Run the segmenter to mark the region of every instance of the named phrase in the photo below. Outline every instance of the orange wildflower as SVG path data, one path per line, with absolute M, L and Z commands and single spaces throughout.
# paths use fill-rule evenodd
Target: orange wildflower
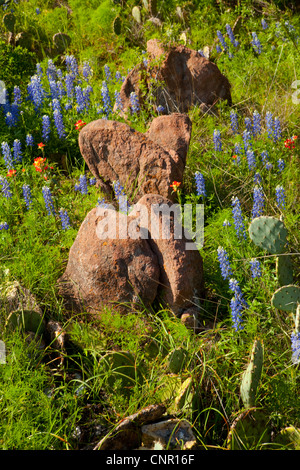
M 75 125 L 76 130 L 80 131 L 82 127 L 84 127 L 86 125 L 85 121 L 84 123 L 81 119 L 77 121 Z
M 16 174 L 16 170 L 14 169 L 10 169 L 7 174 L 7 177 L 11 177 L 15 175 Z
M 174 192 L 176 192 L 179 187 L 181 184 L 181 182 L 173 181 L 173 183 L 169 186 L 172 187 Z
M 45 143 L 44 145 L 42 142 L 38 144 L 38 148 L 43 149 L 45 147 Z
M 33 164 L 37 172 L 47 171 L 45 170 L 49 167 L 44 165 L 46 161 L 46 158 L 40 157 L 38 157 L 34 159 L 34 163 Z

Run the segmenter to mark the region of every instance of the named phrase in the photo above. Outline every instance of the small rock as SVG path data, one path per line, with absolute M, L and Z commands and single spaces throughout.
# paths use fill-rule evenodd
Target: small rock
M 161 421 L 157 423 L 149 424 L 142 426 L 142 442 L 144 446 L 151 449 L 155 443 L 159 442 L 163 447 L 163 449 L 182 450 L 188 450 L 196 448 L 197 444 L 196 439 L 188 422 L 184 420 L 174 419 L 170 419 L 165 421 Z

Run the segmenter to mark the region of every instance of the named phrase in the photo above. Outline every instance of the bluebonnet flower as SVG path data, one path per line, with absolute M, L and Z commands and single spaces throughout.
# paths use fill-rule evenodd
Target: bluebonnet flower
M 273 167 L 272 163 L 271 162 L 267 162 L 265 165 L 265 167 L 267 170 L 271 170 Z
M 76 108 L 78 113 L 79 113 L 83 112 L 86 106 L 85 99 L 84 95 L 83 90 L 80 85 L 76 85 L 78 86 L 75 86 L 75 90 L 77 106 Z
M 242 148 L 240 144 L 239 143 L 235 143 L 234 150 L 234 154 L 238 156 L 238 155 L 242 154 Z M 238 163 L 240 161 L 239 157 L 238 159 Z
M 91 96 L 90 98 L 92 91 L 93 93 L 93 88 L 89 85 L 83 89 L 83 93 L 85 105 L 86 112 L 89 108 L 91 104 Z
M 250 262 L 251 274 L 252 278 L 257 278 L 262 276 L 261 266 L 260 261 L 256 259 L 251 259 Z
M 247 150 L 246 155 L 248 164 L 248 168 L 250 171 L 254 169 L 256 166 L 256 160 L 255 155 L 253 150 Z
M 27 209 L 30 209 L 30 205 L 32 204 L 32 199 L 30 186 L 27 184 L 23 184 L 22 189 L 23 195 Z
M 62 225 L 62 229 L 64 230 L 68 230 L 70 227 L 70 222 L 68 214 L 66 209 L 61 208 L 60 210 L 59 208 L 59 214 L 61 221 Z
M 233 134 L 238 134 L 238 116 L 237 114 L 233 109 L 230 113 L 231 127 Z
M 97 184 L 96 183 L 96 179 L 97 178 L 93 177 L 89 179 L 89 182 L 90 186 Z
M 35 76 L 32 76 L 30 82 L 27 87 L 29 99 L 31 100 L 34 105 L 36 111 L 38 111 L 41 107 L 43 103 L 45 96 L 45 92 L 41 81 L 41 77 L 37 75 L 33 75 Z
M 225 219 L 222 225 L 225 227 L 230 226 L 231 226 L 231 223 L 226 219 Z
M 73 96 L 74 92 L 74 81 L 75 79 L 73 74 L 71 73 L 67 73 L 64 78 L 66 89 L 67 95 L 70 100 Z
M 222 149 L 221 134 L 219 130 L 215 129 L 213 133 L 213 139 L 215 150 L 216 151 L 222 151 Z
M 57 86 L 58 94 L 58 98 L 59 100 L 64 96 L 66 95 L 66 91 L 62 82 L 60 81 L 58 81 L 56 82 Z
M 53 111 L 57 110 L 61 111 L 61 105 L 59 99 L 54 98 L 51 102 L 51 106 Z
M 266 113 L 265 120 L 268 136 L 271 139 L 273 139 L 274 127 L 274 121 L 272 113 L 269 111 Z
M 32 147 L 34 144 L 34 140 L 32 135 L 31 134 L 27 134 L 26 137 L 26 145 L 30 147 Z
M 50 89 L 50 93 L 52 100 L 61 98 L 60 97 L 60 93 L 57 81 L 51 80 L 49 82 Z
M 19 162 L 23 161 L 22 160 L 22 154 L 21 143 L 19 139 L 15 139 L 13 143 L 13 147 L 14 161 Z
M 244 221 L 241 208 L 240 202 L 238 198 L 236 197 L 232 197 L 232 214 L 233 216 L 236 233 L 238 237 L 239 238 L 244 237 L 242 238 L 246 239 L 246 235 Z
M 205 57 L 205 55 L 202 49 L 199 49 L 197 52 L 203 57 Z
M 251 143 L 252 136 L 250 132 L 244 129 L 243 134 L 244 152 L 247 153 L 247 150 L 250 148 L 248 147 L 252 148 L 252 141 Z
M 36 10 L 35 10 L 37 15 L 39 15 L 41 13 L 40 8 L 36 8 Z
M 195 174 L 196 187 L 197 195 L 202 197 L 207 195 L 205 185 L 205 180 L 203 175 L 198 171 Z
M 241 302 L 239 298 L 233 297 L 230 302 L 231 315 L 233 326 L 236 332 L 237 331 L 243 330 L 244 328 L 242 325 L 242 316 L 244 309 L 244 307 Z
M 12 197 L 12 193 L 11 188 L 9 183 L 5 177 L 0 176 L 0 183 L 2 195 L 7 199 L 13 198 Z
M 108 88 L 107 85 L 108 84 L 104 81 L 103 80 L 102 85 L 101 91 L 102 101 L 104 106 L 104 110 L 107 118 L 112 111 L 112 106 Z
M 252 123 L 250 118 L 248 117 L 247 116 L 244 120 L 246 129 L 251 135 L 253 130 L 252 127 Z
M 10 111 L 6 113 L 5 118 L 6 125 L 9 127 L 13 127 L 15 124 L 15 122 L 12 114 Z
M 282 185 L 277 185 L 275 189 L 276 202 L 278 207 L 284 209 L 285 209 L 286 205 L 286 200 L 285 191 Z
M 14 86 L 13 94 L 14 96 L 14 103 L 18 105 L 20 105 L 22 102 L 21 91 L 19 87 L 18 86 Z
M 137 94 L 135 92 L 131 92 L 130 94 L 130 98 L 131 110 L 132 114 L 136 114 L 138 113 L 140 109 L 139 100 Z
M 262 182 L 262 178 L 259 172 L 256 172 L 253 178 L 253 181 L 255 185 L 257 185 L 261 183 Z
M 235 38 L 234 34 L 230 25 L 228 24 L 226 24 L 226 30 L 229 38 L 231 42 L 234 46 L 234 47 L 238 47 L 239 43 Z
M 55 210 L 51 192 L 50 188 L 46 186 L 45 185 L 42 189 L 42 193 L 44 198 L 45 205 L 48 215 L 51 216 L 51 214 L 55 215 Z
M 51 125 L 49 116 L 48 115 L 44 115 L 42 118 L 42 136 L 44 141 L 48 141 L 49 140 L 50 130 Z
M 88 81 L 92 74 L 92 70 L 90 65 L 88 61 L 85 61 L 83 64 L 82 75 L 86 81 Z
M 261 133 L 261 115 L 256 111 L 254 111 L 253 114 L 253 123 L 252 132 L 254 136 L 262 134 Z
M 78 66 L 76 59 L 73 55 L 66 55 L 65 58 L 66 65 L 67 67 L 67 71 L 72 73 L 74 77 L 77 77 L 79 75 Z
M 96 206 L 99 206 L 103 208 L 109 208 L 110 206 L 110 205 L 106 203 L 104 196 L 102 199 L 98 199 Z
M 263 213 L 265 203 L 264 194 L 262 190 L 259 186 L 255 186 L 253 192 L 253 205 L 251 217 L 253 219 L 262 215 Z
M 262 27 L 264 30 L 268 28 L 268 25 L 265 19 L 263 18 L 261 21 Z
M 113 188 L 115 193 L 115 195 L 119 205 L 119 209 L 122 213 L 123 212 L 127 213 L 130 207 L 128 202 L 126 194 L 124 188 L 119 181 L 115 182 L 114 180 L 113 184 Z
M 216 51 L 219 53 L 223 52 L 222 51 L 222 49 L 220 45 L 218 43 L 216 46 Z
M 12 156 L 11 150 L 7 142 L 2 142 L 1 146 L 2 150 L 3 157 L 4 159 L 5 165 L 8 170 L 13 169 L 14 169 L 13 157 Z
M 57 109 L 55 109 L 53 115 L 55 125 L 59 138 L 61 139 L 65 137 L 65 129 L 61 112 Z
M 217 254 L 220 266 L 221 274 L 222 278 L 224 279 L 228 279 L 233 275 L 232 270 L 230 263 L 228 254 L 226 250 L 223 247 L 219 246 L 217 252 L 219 254 Z
M 269 155 L 267 151 L 262 151 L 261 154 L 262 163 L 265 165 L 269 160 Z
M 229 48 L 228 47 L 222 34 L 218 29 L 217 34 L 217 36 L 222 46 L 225 51 Z
M 259 54 L 261 54 L 262 50 L 262 47 L 257 35 L 256 32 L 252 32 L 252 39 L 251 43 L 253 47 L 254 50 Z
M 273 138 L 274 142 L 277 142 L 281 137 L 281 126 L 280 121 L 278 117 L 275 117 L 274 122 L 274 129 Z
M 115 81 L 118 82 L 122 82 L 123 80 L 121 73 L 118 71 L 115 73 Z
M 88 194 L 88 190 L 87 181 L 86 175 L 82 174 L 84 175 L 80 175 L 79 180 L 79 189 L 81 193 L 82 194 L 86 195 Z
M 277 164 L 279 172 L 282 172 L 283 171 L 285 167 L 285 163 L 283 159 L 278 159 Z
M 158 114 L 160 114 L 164 112 L 165 110 L 164 106 L 160 105 L 158 105 L 156 109 Z
M 9 228 L 9 226 L 7 222 L 1 222 L 0 225 L 0 230 L 8 230 Z
M 41 78 L 43 77 L 43 71 L 41 66 L 40 63 L 37 63 L 36 66 L 36 75 L 40 76 L 38 77 Z
M 292 359 L 292 363 L 294 364 L 298 364 L 300 361 L 300 332 L 293 332 L 291 335 L 291 339 Z
M 72 109 L 72 103 L 71 102 L 67 102 L 64 107 L 66 111 L 67 110 L 68 111 Z
M 111 76 L 111 72 L 110 68 L 106 63 L 104 66 L 105 80 L 108 82 L 110 82 L 112 77 Z

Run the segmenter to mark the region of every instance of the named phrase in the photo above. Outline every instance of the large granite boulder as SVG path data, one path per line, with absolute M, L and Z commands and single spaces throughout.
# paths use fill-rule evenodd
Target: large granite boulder
M 79 133 L 79 145 L 81 153 L 92 173 L 96 178 L 98 187 L 106 193 L 111 193 L 113 181 L 118 181 L 126 188 L 126 192 L 129 197 L 135 190 L 135 202 L 146 193 L 155 193 L 171 199 L 173 198 L 171 184 L 175 181 L 182 182 L 191 133 L 191 122 L 187 115 L 177 113 L 169 116 L 161 116 L 154 119 L 146 133 L 138 132 L 126 124 L 117 121 L 99 120 L 94 121 L 85 126 Z
M 123 109 L 121 114 L 126 118 L 131 112 L 130 95 L 133 91 L 137 95 L 141 105 L 145 104 L 148 92 L 155 96 L 155 105 L 163 107 L 165 113 L 169 114 L 174 112 L 187 113 L 192 105 L 198 105 L 204 112 L 221 100 L 227 100 L 228 104 L 232 103 L 229 81 L 220 71 L 216 64 L 201 55 L 196 51 L 182 45 L 170 48 L 164 47 L 156 38 L 147 42 L 147 51 L 149 58 L 147 67 L 142 63 L 131 70 L 123 82 L 120 92 Z M 149 90 L 146 94 L 143 90 Z

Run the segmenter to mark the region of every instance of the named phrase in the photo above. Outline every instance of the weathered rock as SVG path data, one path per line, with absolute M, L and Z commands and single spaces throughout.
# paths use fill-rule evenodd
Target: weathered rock
M 131 222 L 131 218 L 110 209 L 106 211 L 106 221 L 108 228 L 113 227 L 116 219 L 116 235 L 106 239 L 96 232 L 97 225 L 101 219 L 98 215 L 97 208 L 93 208 L 87 215 L 80 228 L 76 238 L 70 250 L 67 267 L 63 275 L 58 281 L 60 294 L 64 299 L 66 308 L 79 312 L 85 310 L 90 313 L 98 313 L 105 306 L 114 307 L 120 311 L 127 311 L 129 306 L 140 304 L 147 306 L 151 305 L 156 296 L 159 277 L 159 268 L 156 255 L 152 251 L 146 239 L 132 239 L 127 235 L 124 239 L 119 238 L 119 227 L 126 227 Z
M 181 221 L 176 220 L 174 213 L 168 211 L 173 202 L 163 197 L 155 194 L 144 195 L 138 202 L 138 205 L 148 207 L 148 227 L 150 234 L 149 245 L 157 257 L 160 270 L 159 286 L 157 296 L 162 305 L 170 308 L 177 317 L 189 308 L 195 308 L 194 313 L 203 297 L 204 288 L 203 271 L 203 263 L 202 258 L 195 244 L 188 240 L 183 232 Z M 187 243 L 190 243 L 194 249 L 187 249 Z M 162 216 L 162 209 L 166 215 Z
M 160 442 L 164 449 L 183 450 L 195 449 L 197 445 L 196 439 L 188 422 L 184 420 L 174 419 L 170 419 L 165 421 L 161 421 L 157 423 L 142 425 L 142 442 L 145 447 L 149 448 L 153 447 L 154 443 Z
M 175 114 L 170 116 L 161 116 L 154 119 L 148 131 L 144 134 L 136 131 L 125 123 L 115 121 L 99 120 L 94 121 L 85 126 L 79 133 L 79 145 L 81 153 L 90 170 L 97 180 L 97 186 L 107 193 L 111 191 L 112 182 L 118 180 L 125 188 L 128 196 L 135 190 L 135 202 L 140 197 L 148 193 L 160 194 L 173 200 L 172 190 L 169 186 L 175 181 L 182 182 L 188 148 L 191 135 L 191 122 L 187 115 L 181 114 Z
M 94 448 L 94 450 L 125 450 L 137 448 L 141 443 L 141 427 L 146 424 L 158 420 L 165 413 L 166 409 L 164 405 L 160 404 L 156 405 L 150 405 L 127 417 L 120 422 L 113 431 L 103 438 Z
M 128 75 L 124 81 L 120 91 L 120 96 L 123 106 L 123 117 L 129 116 L 130 108 L 130 94 L 133 90 L 140 99 L 140 103 L 143 104 L 140 83 L 144 89 L 151 90 L 156 99 L 156 106 L 163 106 L 167 114 L 175 112 L 186 113 L 192 105 L 199 105 L 204 110 L 208 109 L 220 100 L 227 100 L 231 104 L 230 84 L 227 78 L 221 73 L 216 64 L 201 55 L 195 50 L 190 49 L 182 45 L 167 49 L 156 39 L 147 41 L 147 50 L 149 57 L 146 74 L 144 65 L 136 66 Z M 153 81 L 160 85 L 153 89 Z

